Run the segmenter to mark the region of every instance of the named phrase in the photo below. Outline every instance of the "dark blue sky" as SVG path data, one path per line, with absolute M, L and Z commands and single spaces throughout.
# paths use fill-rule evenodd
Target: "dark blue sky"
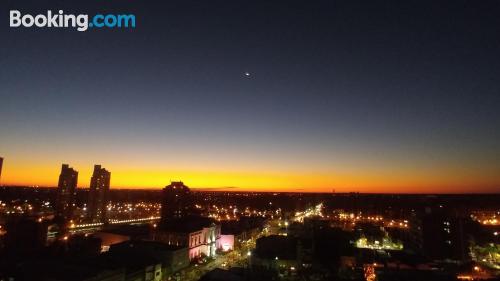
M 500 175 L 500 2 L 496 1 L 79 1 L 77 5 L 63 1 L 2 1 L 0 59 L 0 153 L 11 159 L 17 169 L 44 159 L 52 165 L 64 161 L 89 165 L 97 160 L 115 167 L 115 171 L 154 168 L 168 170 L 172 168 L 172 158 L 180 159 L 179 170 L 253 172 L 292 174 L 323 178 L 316 188 L 372 188 L 383 185 L 412 187 L 416 191 L 426 187 L 466 185 L 463 190 L 492 191 L 500 185 Z M 61 9 L 69 13 L 134 13 L 137 17 L 137 28 L 125 30 L 92 30 L 85 32 L 57 29 L 13 29 L 8 27 L 8 12 L 11 8 L 34 14 Z M 221 180 L 218 185 L 246 185 Z M 11 178 L 11 183 L 24 180 Z

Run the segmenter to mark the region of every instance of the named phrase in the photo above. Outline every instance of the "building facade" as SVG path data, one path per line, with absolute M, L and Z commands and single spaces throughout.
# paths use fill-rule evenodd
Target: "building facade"
M 56 215 L 57 216 L 67 221 L 71 220 L 73 216 L 73 212 L 76 204 L 76 191 L 78 179 L 78 172 L 72 168 L 67 164 L 63 164 L 61 169 L 61 173 L 59 177 L 58 185 L 58 189 L 55 207 Z
M 3 159 L 4 158 L 0 157 L 0 184 L 1 182 L 2 169 L 3 165 Z
M 111 175 L 110 172 L 100 166 L 95 164 L 93 174 L 91 178 L 89 194 L 87 210 L 87 217 L 90 222 L 98 222 L 103 223 L 107 221 L 106 212 L 107 211 L 108 195 L 110 187 L 110 179 Z
M 468 248 L 469 250 L 468 237 L 465 230 L 466 218 L 453 214 L 447 213 L 439 209 L 425 208 L 424 213 L 419 216 L 415 216 L 410 222 L 411 227 L 410 232 L 409 245 L 415 250 L 420 252 L 430 259 L 435 260 L 443 260 L 466 261 L 469 259 Z
M 426 256 L 435 260 L 447 260 L 466 261 L 468 258 L 468 245 L 467 238 L 464 232 L 464 219 L 456 217 L 433 214 L 424 217 L 422 221 L 423 251 Z
M 167 186 L 163 189 L 163 198 L 161 210 L 161 220 L 164 221 L 181 218 L 186 216 L 191 205 L 190 190 L 187 186 L 184 185 L 182 181 L 177 182 L 171 182 L 171 184 Z
M 188 249 L 188 256 L 189 260 L 194 260 L 205 256 L 208 257 L 214 257 L 217 250 L 222 250 L 221 237 L 221 226 L 210 219 L 201 217 L 188 217 L 186 218 L 172 220 L 160 226 L 160 229 L 155 232 L 154 236 L 154 240 L 162 242 L 171 245 L 185 247 Z
M 220 240 L 220 225 L 215 224 L 211 224 L 210 226 L 204 227 L 199 231 L 190 233 L 189 236 L 189 251 L 188 253 L 189 257 L 189 261 L 203 256 L 211 257 L 215 257 L 217 249 L 221 249 L 222 247 Z

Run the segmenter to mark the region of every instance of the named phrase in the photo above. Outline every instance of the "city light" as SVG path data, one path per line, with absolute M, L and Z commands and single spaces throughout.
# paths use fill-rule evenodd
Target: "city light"
M 405 280 L 500 280 L 500 1 L 282 1 L 254 0 L 250 1 L 84 1 L 8 1 L 1 11 L 11 19 L 2 21 L 0 64 L 0 281 L 129 280 L 168 281 L 243 280 L 248 281 Z M 123 18 L 134 18 L 134 30 L 119 30 Z M 63 31 L 61 27 L 87 27 L 79 32 Z M 117 28 L 100 31 L 98 22 Z

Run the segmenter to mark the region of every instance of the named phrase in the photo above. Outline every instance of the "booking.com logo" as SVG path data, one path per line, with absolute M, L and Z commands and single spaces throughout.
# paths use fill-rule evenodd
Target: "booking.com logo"
M 77 31 L 86 31 L 93 28 L 136 28 L 136 17 L 132 14 L 97 14 L 92 17 L 89 22 L 89 15 L 85 14 L 65 14 L 63 10 L 59 10 L 58 13 L 54 13 L 49 9 L 46 14 L 37 14 L 39 15 L 23 14 L 17 10 L 10 10 L 10 27 L 26 27 L 49 28 L 76 28 Z

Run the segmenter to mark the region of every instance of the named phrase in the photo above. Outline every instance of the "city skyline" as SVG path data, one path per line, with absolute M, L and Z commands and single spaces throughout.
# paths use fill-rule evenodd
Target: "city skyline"
M 486 1 L 465 4 L 459 1 L 445 1 L 446 5 L 434 5 L 430 2 L 406 3 L 399 1 L 360 3 L 321 1 L 312 4 L 295 0 L 286 3 L 209 2 L 129 3 L 91 0 L 78 8 L 67 3 L 54 4 L 49 1 L 6 1 L 1 8 L 35 14 L 50 9 L 78 13 L 124 12 L 136 15 L 137 28 L 122 30 L 94 30 L 83 32 L 65 29 L 10 28 L 7 24 L 0 25 L 1 47 L 0 60 L 5 67 L 0 69 L 0 154 L 4 159 L 0 185 L 56 186 L 60 163 L 69 163 L 79 171 L 80 186 L 87 187 L 91 177 L 93 164 L 100 163 L 114 173 L 111 188 L 161 188 L 171 181 L 183 180 L 189 187 L 225 190 L 315 192 L 424 193 L 496 193 L 500 190 L 500 87 L 496 80 L 500 74 L 499 3 Z
M 334 0 L 175 0 L 107 1 L 0 0 L 0 167 L 0 281 L 409 281 L 500 280 L 500 0 L 370 0 L 366 1 Z
M 456 186 L 448 187 L 440 190 L 436 190 L 436 186 L 427 186 L 428 189 L 418 186 L 413 186 L 406 190 L 401 188 L 401 186 L 386 186 L 370 188 L 342 187 L 334 186 L 319 188 L 311 186 L 300 188 L 294 188 L 278 186 L 271 187 L 267 186 L 262 187 L 228 186 L 210 186 L 196 185 L 191 188 L 203 191 L 242 191 L 271 192 L 275 191 L 280 192 L 291 192 L 306 193 L 313 192 L 328 193 L 333 192 L 344 193 L 353 192 L 381 194 L 388 193 L 415 194 L 453 194 L 468 193 L 472 194 L 477 193 L 498 193 L 495 186 L 492 187 L 493 191 L 484 186 L 470 191 L 466 189 L 461 189 Z M 111 189 L 163 189 L 165 184 L 183 181 L 183 177 L 171 177 L 167 179 L 166 173 L 160 173 L 153 181 L 158 182 L 158 186 L 133 186 L 110 184 L 108 179 L 108 184 Z M 94 164 L 88 175 L 91 184 L 86 184 L 87 169 L 83 168 L 78 170 L 79 178 L 84 180 L 78 181 L 77 188 L 81 188 L 92 189 L 92 182 L 96 169 L 101 167 L 101 165 Z M 16 184 L 2 184 L 5 186 L 33 186 L 50 188 L 57 187 L 57 179 L 55 184 L 32 184 L 28 183 Z M 198 182 L 205 184 L 210 181 L 204 179 Z M 272 180 L 266 179 L 264 183 L 268 183 Z M 213 173 L 208 173 L 204 175 L 213 175 Z M 193 180 L 194 184 L 199 181 Z M 81 176 L 82 169 L 84 177 Z M 189 180 L 189 175 L 185 175 Z M 468 184 L 466 187 L 471 188 Z M 109 173 L 104 169 L 102 170 Z M 128 174 L 130 171 L 126 171 Z

